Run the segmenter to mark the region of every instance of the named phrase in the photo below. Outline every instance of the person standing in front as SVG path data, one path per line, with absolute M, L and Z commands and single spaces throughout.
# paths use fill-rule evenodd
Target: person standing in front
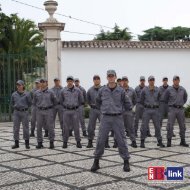
M 107 72 L 107 76 L 108 84 L 104 86 L 99 90 L 98 95 L 96 99 L 96 106 L 101 110 L 102 116 L 96 147 L 94 155 L 95 155 L 93 166 L 92 166 L 90 171 L 95 172 L 100 168 L 99 164 L 99 160 L 102 156 L 104 152 L 105 144 L 106 141 L 108 137 L 109 132 L 112 130 L 114 131 L 114 136 L 118 144 L 118 147 L 120 155 L 123 158 L 124 162 L 123 170 L 127 172 L 131 171 L 130 170 L 129 161 L 130 155 L 129 155 L 124 126 L 123 117 L 122 115 L 124 110 L 128 110 L 132 109 L 132 106 L 130 101 L 127 97 L 123 88 L 119 87 L 116 82 L 117 76 L 116 77 L 116 72 L 113 70 L 108 70 Z
M 76 143 L 77 148 L 82 148 L 79 128 L 79 108 L 82 104 L 83 106 L 84 100 L 81 91 L 76 87 L 74 85 L 74 79 L 72 76 L 68 76 L 66 80 L 67 82 L 67 86 L 61 91 L 60 98 L 61 103 L 63 107 L 63 148 L 67 148 L 67 145 L 69 137 L 69 131 L 72 127 L 74 130 L 75 139 L 77 143 L 77 145 Z
M 13 115 L 13 135 L 15 143 L 12 147 L 12 149 L 20 148 L 19 147 L 19 138 L 20 126 L 22 122 L 23 130 L 23 138 L 25 141 L 25 145 L 26 149 L 30 149 L 29 142 L 29 137 L 30 139 L 29 132 L 29 111 L 28 111 L 31 104 L 32 103 L 30 93 L 26 92 L 25 90 L 24 83 L 22 80 L 18 80 L 16 83 L 17 91 L 14 92 L 11 97 L 11 106 L 12 106 L 14 110 Z
M 40 81 L 41 85 L 41 89 L 35 92 L 33 102 L 37 109 L 37 144 L 36 148 L 39 149 L 43 148 L 43 142 L 42 131 L 42 127 L 46 124 L 45 128 L 48 130 L 49 134 L 50 145 L 49 148 L 52 149 L 54 148 L 54 140 L 55 136 L 54 125 L 54 112 L 53 110 L 54 108 L 57 104 L 57 100 L 56 96 L 53 92 L 52 90 L 48 89 L 48 81 L 45 79 L 41 79 Z
M 173 79 L 173 85 L 168 88 L 165 94 L 165 102 L 168 104 L 169 108 L 168 116 L 167 131 L 167 147 L 171 147 L 171 143 L 173 135 L 173 129 L 175 122 L 176 118 L 177 119 L 179 126 L 179 132 L 181 140 L 180 145 L 180 146 L 189 147 L 185 140 L 185 133 L 186 129 L 185 124 L 185 117 L 183 105 L 187 102 L 187 98 L 188 96 L 186 90 L 181 86 L 180 85 L 180 77 L 178 76 L 174 76 Z

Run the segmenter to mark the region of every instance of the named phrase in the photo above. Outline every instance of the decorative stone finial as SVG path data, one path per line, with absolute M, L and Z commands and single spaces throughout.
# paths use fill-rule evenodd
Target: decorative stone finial
M 53 17 L 54 13 L 57 9 L 58 3 L 57 2 L 52 0 L 47 0 L 49 1 L 44 2 L 45 9 L 49 14 L 50 17 L 45 21 L 48 22 L 57 22 L 57 20 Z

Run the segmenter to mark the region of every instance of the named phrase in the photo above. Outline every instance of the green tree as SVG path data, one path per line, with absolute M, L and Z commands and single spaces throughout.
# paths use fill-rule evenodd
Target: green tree
M 164 29 L 161 27 L 156 26 L 153 28 L 151 28 L 147 30 L 145 30 L 143 35 L 139 35 L 138 37 L 140 41 L 167 41 L 184 40 L 188 40 L 189 38 L 190 32 L 190 28 L 178 26 L 171 29 Z
M 11 14 L 10 17 L 4 14 L 5 13 L 0 13 L 0 43 L 1 45 L 3 50 L 7 53 L 15 53 L 26 52 L 37 46 L 41 44 L 43 40 L 43 36 L 33 21 L 29 20 L 21 19 L 15 14 Z
M 132 38 L 131 32 L 127 31 L 130 29 L 126 28 L 122 29 L 117 25 L 115 25 L 114 29 L 113 27 L 113 32 L 108 31 L 106 32 L 103 30 L 101 30 L 101 31 L 94 40 L 131 40 Z

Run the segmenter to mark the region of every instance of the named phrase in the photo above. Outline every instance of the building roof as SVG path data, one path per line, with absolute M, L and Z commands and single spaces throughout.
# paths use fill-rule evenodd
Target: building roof
M 190 41 L 181 42 L 177 41 L 173 42 L 174 41 L 126 41 L 122 40 L 116 41 L 107 41 L 95 40 L 93 41 L 63 41 L 62 43 L 62 47 L 65 48 L 118 48 L 137 49 L 190 49 Z

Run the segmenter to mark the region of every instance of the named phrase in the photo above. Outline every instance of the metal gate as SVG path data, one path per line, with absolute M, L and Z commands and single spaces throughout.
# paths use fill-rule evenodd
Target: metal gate
M 45 49 L 41 47 L 39 48 L 33 49 L 32 51 L 24 53 L 16 54 L 0 54 L 0 122 L 8 121 L 12 120 L 11 116 L 11 112 L 10 101 L 11 95 L 16 89 L 16 81 L 20 79 L 24 81 L 26 90 L 30 91 L 33 87 L 35 79 L 43 77 L 47 76 L 46 75 L 46 70 L 45 53 Z

